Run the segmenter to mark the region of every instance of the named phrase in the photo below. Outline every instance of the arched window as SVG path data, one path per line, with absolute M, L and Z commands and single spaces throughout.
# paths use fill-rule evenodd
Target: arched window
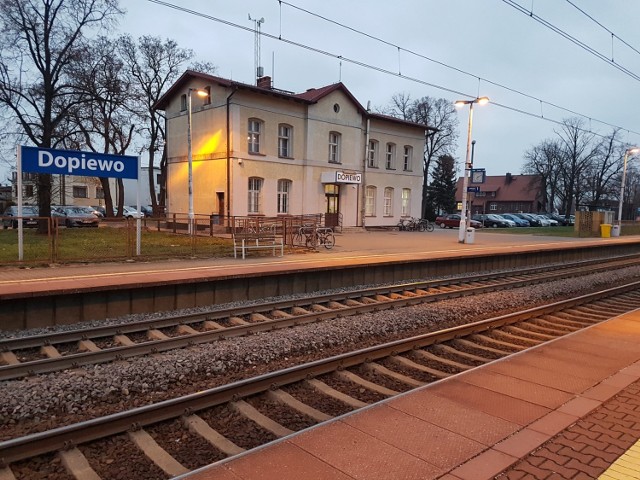
M 255 118 L 250 118 L 248 121 L 248 133 L 247 137 L 248 141 L 248 153 L 261 153 L 261 140 L 263 129 L 263 121 L 259 119 Z
M 404 216 L 409 216 L 411 211 L 411 191 L 412 190 L 404 188 L 406 189 L 402 189 L 402 208 L 401 215 Z
M 365 216 L 376 216 L 376 198 L 377 188 L 374 186 L 367 186 L 365 192 Z
M 387 143 L 386 148 L 386 161 L 385 163 L 386 169 L 390 170 L 395 169 L 396 157 L 396 145 L 392 143 Z
M 341 163 L 341 157 L 340 159 L 341 151 L 341 134 L 337 132 L 330 132 L 329 137 L 329 163 Z
M 293 155 L 292 143 L 293 139 L 293 127 L 289 125 L 285 124 L 279 124 L 278 129 L 278 156 L 285 158 L 291 158 Z
M 287 179 L 279 179 L 277 185 L 277 214 L 288 214 L 289 212 L 290 196 L 292 181 Z
M 375 140 L 370 140 L 368 145 L 367 162 L 367 166 L 370 168 L 378 168 L 378 142 Z
M 412 171 L 412 162 L 413 148 L 410 146 L 406 145 L 404 146 L 403 163 L 403 170 L 406 171 Z
M 248 210 L 247 208 L 249 214 L 256 214 L 261 213 L 262 205 L 261 199 L 263 183 L 263 179 L 258 177 L 250 177 L 248 180 Z
M 393 201 L 394 189 L 391 187 L 386 187 L 384 191 L 384 195 L 383 216 L 393 216 Z

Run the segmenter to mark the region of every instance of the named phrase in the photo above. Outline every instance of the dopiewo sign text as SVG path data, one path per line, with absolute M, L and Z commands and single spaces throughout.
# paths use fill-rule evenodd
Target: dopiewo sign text
M 138 157 L 77 151 L 61 150 L 33 147 L 21 146 L 22 172 L 101 177 L 125 178 L 138 179 Z

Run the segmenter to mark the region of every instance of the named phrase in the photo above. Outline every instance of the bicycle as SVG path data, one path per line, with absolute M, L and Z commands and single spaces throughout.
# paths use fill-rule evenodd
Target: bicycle
M 418 228 L 422 233 L 422 231 L 433 232 L 435 228 L 434 224 L 428 220 L 426 219 L 420 219 L 418 224 Z
M 328 227 L 316 227 L 313 225 L 304 225 L 300 227 L 293 240 L 294 245 L 306 246 L 308 248 L 315 248 L 319 245 L 323 245 L 327 249 L 331 249 L 335 244 L 335 239 L 332 228 Z

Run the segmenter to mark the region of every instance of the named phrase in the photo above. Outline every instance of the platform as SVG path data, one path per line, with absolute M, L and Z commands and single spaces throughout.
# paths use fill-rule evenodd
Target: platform
M 432 479 L 455 480 L 512 479 L 604 479 L 640 478 L 640 458 L 634 445 L 640 437 L 640 310 L 610 320 L 529 350 L 398 396 L 360 411 L 339 417 L 327 423 L 293 435 L 225 462 L 179 477 L 186 480 L 387 480 Z

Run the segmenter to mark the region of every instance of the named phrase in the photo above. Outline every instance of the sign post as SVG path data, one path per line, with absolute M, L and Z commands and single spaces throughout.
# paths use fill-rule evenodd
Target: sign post
M 23 146 L 19 146 L 17 156 L 18 216 L 22 217 L 22 172 L 101 177 L 129 178 L 137 180 L 137 208 L 140 213 L 140 157 L 100 153 Z M 141 227 L 141 219 L 139 214 L 136 224 L 136 255 L 140 255 Z M 19 260 L 23 260 L 23 228 L 22 221 L 18 221 L 19 228 L 18 232 L 19 240 Z

